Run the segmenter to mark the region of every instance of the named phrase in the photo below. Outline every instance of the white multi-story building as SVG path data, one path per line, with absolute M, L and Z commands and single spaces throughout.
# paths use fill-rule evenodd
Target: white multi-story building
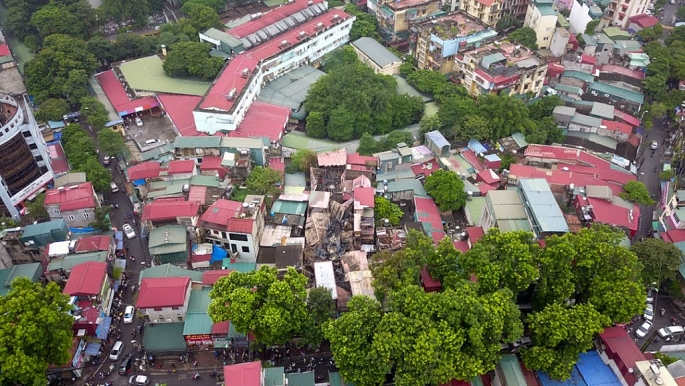
M 348 42 L 350 29 L 355 18 L 340 10 L 327 10 L 326 2 L 314 4 L 311 0 L 308 7 L 303 10 L 293 6 L 292 13 L 287 13 L 291 5 L 307 0 L 289 0 L 287 4 L 267 13 L 257 15 L 248 25 L 237 27 L 229 32 L 242 41 L 245 51 L 232 57 L 198 105 L 193 113 L 197 130 L 209 134 L 236 130 L 245 117 L 246 113 L 261 91 L 264 84 L 304 64 L 314 64 L 326 54 Z
M 607 7 L 604 14 L 604 19 L 609 21 L 609 25 L 616 26 L 623 29 L 629 24 L 630 18 L 636 15 L 644 14 L 647 10 L 647 6 L 651 3 L 647 0 L 612 0 Z
M 47 146 L 42 136 L 28 104 L 27 97 L 17 100 L 8 95 L 2 95 L 0 101 L 0 212 L 15 218 L 19 217 L 23 201 L 34 198 L 53 178 L 53 174 Z
M 190 292 L 192 288 L 190 277 L 161 277 L 159 278 L 143 278 L 140 283 L 139 289 L 135 306 L 148 323 L 164 323 L 181 322 L 185 321 L 190 296 Z
M 536 42 L 539 49 L 549 49 L 558 18 L 557 13 L 553 6 L 553 0 L 533 0 L 528 6 L 524 24 L 524 26 L 532 28 L 536 34 Z

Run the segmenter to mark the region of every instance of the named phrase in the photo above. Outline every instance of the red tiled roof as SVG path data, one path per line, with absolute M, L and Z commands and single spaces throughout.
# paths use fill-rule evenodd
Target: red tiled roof
M 610 162 L 586 152 L 578 149 L 559 146 L 543 145 L 531 144 L 526 149 L 524 155 L 526 157 L 532 157 L 550 160 L 573 162 L 578 162 L 585 165 L 600 168 L 610 168 Z
M 159 177 L 162 170 L 160 162 L 153 161 L 149 161 L 140 163 L 128 168 L 127 171 L 130 181 L 141 179 L 146 179 Z
M 308 7 L 308 0 L 296 0 L 289 4 L 284 4 L 280 6 L 262 14 L 260 18 L 248 22 L 230 29 L 226 32 L 231 35 L 239 39 L 249 35 L 280 21 L 286 17 L 292 15 L 305 9 Z M 320 3 L 322 0 L 318 0 L 313 3 Z
M 143 278 L 141 282 L 137 300 L 136 307 L 143 308 L 179 307 L 185 304 L 187 290 L 190 285 L 190 277 L 162 277 L 160 278 Z
M 237 129 L 228 133 L 228 137 L 257 138 L 268 137 L 271 142 L 278 142 L 282 137 L 291 112 L 289 108 L 258 101 L 256 101 L 249 108 L 242 122 Z
M 371 156 L 364 156 L 357 153 L 347 153 L 347 164 L 351 165 L 372 166 L 377 166 L 378 162 L 378 158 Z
M 62 146 L 58 141 L 57 143 L 48 146 L 48 151 L 50 159 L 50 163 L 55 174 L 67 173 L 70 169 L 69 165 Z
M 183 174 L 192 173 L 195 169 L 195 160 L 174 160 L 170 161 L 167 170 L 168 174 Z
M 641 80 L 645 78 L 645 72 L 637 70 L 633 70 L 620 66 L 608 64 L 604 64 L 599 70 L 603 72 L 616 73 L 628 76 L 637 79 Z
M 685 230 L 676 229 L 674 230 L 669 230 L 661 234 L 664 241 L 672 243 L 676 243 L 685 241 Z
M 74 251 L 78 253 L 82 252 L 99 251 L 105 251 L 109 250 L 111 243 L 111 237 L 99 235 L 95 236 L 85 237 L 77 240 Z
M 477 173 L 485 169 L 478 158 L 478 156 L 473 151 L 469 149 L 470 150 L 462 151 L 461 154 L 468 163 L 475 169 L 476 173 Z
M 269 160 L 269 168 L 273 169 L 280 172 L 282 174 L 286 173 L 285 172 L 285 165 L 283 159 L 280 157 L 270 157 Z
M 221 322 L 213 324 L 211 328 L 211 334 L 221 334 L 225 335 L 228 334 L 230 327 L 230 321 L 223 321 L 225 322 Z
M 560 64 L 556 63 L 549 63 L 548 68 L 548 74 L 554 77 L 555 76 L 562 75 L 565 70 L 564 66 Z
M 497 190 L 497 188 L 493 186 L 486 183 L 480 183 L 482 184 L 478 184 L 477 186 L 482 196 L 486 195 L 487 193 L 488 192 L 492 190 Z
M 224 366 L 223 370 L 224 380 L 232 380 L 228 383 L 232 386 L 261 386 L 262 366 L 260 361 L 255 361 L 253 362 Z
M 197 131 L 193 114 L 194 109 L 203 98 L 199 96 L 181 95 L 159 94 L 157 96 L 167 114 L 182 136 L 204 136 L 205 134 Z
M 65 212 L 82 209 L 95 208 L 97 204 L 94 194 L 93 187 L 91 182 L 86 182 L 81 184 L 65 187 L 62 189 L 51 189 L 46 193 L 46 197 L 44 201 L 44 205 L 58 205 L 61 212 Z
M 466 252 L 470 249 L 469 245 L 467 241 L 454 241 L 453 244 L 456 250 L 460 251 L 461 252 Z
M 88 262 L 76 265 L 72 269 L 64 289 L 63 293 L 69 296 L 91 296 L 99 294 L 106 276 L 107 274 L 107 263 L 103 262 Z
M 211 271 L 207 271 L 203 272 L 202 281 L 203 284 L 208 285 L 212 285 L 214 284 L 221 278 L 229 275 L 234 270 L 213 270 Z
M 433 231 L 431 234 L 431 236 L 435 244 L 437 244 L 441 241 L 446 237 L 446 233 L 443 231 Z
M 470 240 L 472 244 L 474 244 L 480 240 L 483 236 L 484 235 L 484 231 L 482 227 L 468 227 L 467 226 L 466 231 Z
M 428 223 L 432 225 L 432 229 L 437 230 L 442 230 L 442 219 L 440 215 L 440 212 L 435 202 L 432 198 L 420 197 L 414 197 L 415 207 L 415 212 L 418 221 L 424 223 Z
M 107 97 L 110 102 L 120 116 L 134 113 L 137 111 L 150 109 L 159 105 L 158 100 L 154 97 L 146 97 L 130 100 L 122 84 L 117 77 L 113 70 L 108 70 L 96 75 L 96 78 Z
M 602 223 L 622 227 L 634 231 L 638 229 L 640 212 L 639 207 L 635 204 L 631 221 L 630 210 L 621 206 L 615 205 L 608 201 L 603 199 L 588 197 L 587 200 L 588 204 L 592 205 L 592 216 L 594 221 Z
M 239 214 L 243 203 L 223 199 L 219 199 L 207 209 L 201 217 L 201 221 L 204 223 L 208 223 L 223 226 L 227 226 L 229 219 L 234 218 Z
M 255 221 L 249 218 L 231 218 L 228 222 L 227 227 L 227 231 L 232 232 L 248 234 L 252 233 Z
M 283 50 L 282 41 L 288 41 L 290 45 L 286 49 L 290 49 L 302 42 L 297 39 L 302 31 L 312 35 L 320 32 L 316 25 L 321 22 L 325 27 L 329 27 L 333 24 L 332 17 L 335 13 L 342 19 L 349 17 L 343 10 L 333 9 L 291 30 L 234 57 L 228 65 L 224 68 L 197 107 L 199 109 L 210 109 L 226 111 L 230 111 L 239 97 L 252 75 L 244 78 L 242 73 L 245 68 L 252 72 L 257 68 L 259 62 L 275 55 Z M 270 18 L 270 13 L 257 19 L 258 24 L 246 23 L 251 25 L 248 30 L 247 26 L 242 29 L 238 27 L 234 28 L 231 33 L 242 35 L 244 33 L 250 34 L 252 29 L 257 28 L 254 32 L 273 23 Z M 230 101 L 226 96 L 234 89 L 237 97 Z M 306 4 L 306 0 L 297 0 L 295 4 Z M 276 21 L 281 20 L 284 15 L 277 16 Z M 286 8 L 294 6 L 292 4 L 281 6 Z
M 346 165 L 347 159 L 347 152 L 345 148 L 326 152 L 317 154 L 318 167 L 338 166 L 342 166 Z
M 418 164 L 411 165 L 411 169 L 416 176 L 423 174 L 427 177 L 433 174 L 435 171 L 440 170 L 440 166 L 435 159 L 433 159 L 427 162 Z
M 648 28 L 653 26 L 657 24 L 658 23 L 658 19 L 652 16 L 645 14 L 638 14 L 640 15 L 635 15 L 629 18 L 629 21 L 634 23 L 644 29 L 644 28 Z
M 143 221 L 155 221 L 175 219 L 179 217 L 193 217 L 198 215 L 200 208 L 199 204 L 195 202 L 176 200 L 160 200 L 158 199 L 144 206 L 142 218 Z
M 0 44 L 0 57 L 9 56 L 11 53 L 8 45 L 3 43 L 4 44 Z
M 375 208 L 375 193 L 376 189 L 371 187 L 361 187 L 354 189 L 353 193 L 355 201 L 358 201 L 362 206 L 370 208 Z
M 633 147 L 638 148 L 640 144 L 641 140 L 640 139 L 637 135 L 633 134 L 629 136 L 628 141 Z
M 499 183 L 502 179 L 491 169 L 487 169 L 482 171 L 477 174 L 477 177 L 487 184 L 491 185 Z
M 625 381 L 630 385 L 634 384 L 636 380 L 635 375 L 631 372 L 635 367 L 635 362 L 646 360 L 645 356 L 640 350 L 624 328 L 620 327 L 611 327 L 606 329 L 600 334 L 600 338 L 606 348 L 606 353 L 609 358 L 614 360 Z
M 206 156 L 202 158 L 202 162 L 200 165 L 200 170 L 203 171 L 211 171 L 218 170 L 223 167 L 221 166 L 222 158 L 221 156 Z
M 568 171 L 577 174 L 589 175 L 603 181 L 617 183 L 623 185 L 630 181 L 636 180 L 636 176 L 632 174 L 613 169 L 598 169 L 593 167 L 578 165 L 564 165 L 561 171 Z
M 622 185 L 606 181 L 604 181 L 590 175 L 570 171 L 542 169 L 526 165 L 512 164 L 510 167 L 510 175 L 519 178 L 543 178 L 551 185 L 557 185 L 568 186 L 573 183 L 576 186 L 586 186 L 590 185 L 603 186 L 607 186 L 612 189 L 612 192 L 616 195 L 620 194 L 622 190 Z
M 596 62 L 596 58 L 590 55 L 586 54 L 582 54 L 581 57 L 581 63 L 589 64 L 594 65 Z
M 639 126 L 640 124 L 640 119 L 637 118 L 621 111 L 615 108 L 614 111 L 614 117 L 632 126 Z
M 196 203 L 203 205 L 206 203 L 206 199 L 207 187 L 205 186 L 191 186 L 189 192 L 188 201 Z
M 614 131 L 617 131 L 628 135 L 632 134 L 633 129 L 630 125 L 623 123 L 614 121 L 606 120 L 602 120 L 602 125 L 606 127 L 606 129 Z

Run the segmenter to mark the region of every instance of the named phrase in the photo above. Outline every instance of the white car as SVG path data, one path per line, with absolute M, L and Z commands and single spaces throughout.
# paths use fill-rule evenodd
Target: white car
M 124 316 L 123 318 L 124 324 L 130 324 L 133 322 L 134 316 L 134 307 L 132 306 L 127 306 L 125 310 Z
M 658 148 L 658 144 L 657 141 L 652 141 L 650 147 L 650 149 L 655 150 Z
M 138 386 L 145 386 L 149 385 L 150 381 L 148 377 L 144 375 L 134 375 L 129 378 L 129 385 Z
M 109 356 L 110 360 L 114 361 L 118 360 L 122 353 L 124 349 L 124 343 L 121 341 L 117 341 L 113 346 Z
M 652 304 L 647 304 L 646 307 L 645 311 L 643 315 L 644 319 L 651 322 L 653 320 L 654 314 L 654 309 Z
M 663 338 L 672 338 L 673 336 L 682 335 L 685 333 L 685 328 L 682 326 L 669 326 L 661 328 L 657 331 L 660 337 Z
M 128 224 L 124 224 L 122 227 L 122 229 L 128 239 L 132 239 L 136 237 L 136 234 L 132 227 Z
M 645 321 L 635 332 L 636 337 L 640 338 L 644 338 L 652 327 L 652 323 L 649 321 Z
M 141 118 L 136 116 L 135 121 L 136 126 L 141 127 L 143 126 L 143 122 Z

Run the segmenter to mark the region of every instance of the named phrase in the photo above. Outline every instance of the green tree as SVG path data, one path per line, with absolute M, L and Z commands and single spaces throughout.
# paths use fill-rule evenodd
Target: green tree
M 97 66 L 97 61 L 93 55 L 87 51 L 86 43 L 82 40 L 61 34 L 47 36 L 43 43 L 43 48 L 40 53 L 25 65 L 24 72 L 27 87 L 35 99 L 36 103 L 41 103 L 50 97 L 62 98 L 76 104 L 82 95 L 87 95 L 87 76 L 92 74 Z M 73 89 L 76 84 L 80 85 L 81 89 Z M 86 84 L 82 81 L 85 74 Z
M 13 280 L 9 294 L 0 298 L 0 324 L 5 327 L 0 330 L 0 383 L 7 385 L 40 385 L 46 382 L 46 373 L 49 365 L 67 363 L 71 358 L 69 351 L 72 345 L 73 333 L 72 329 L 73 317 L 67 313 L 71 309 L 68 296 L 64 295 L 58 285 L 54 282 L 44 286 L 40 283 L 34 283 L 26 277 Z
M 327 129 L 327 136 L 333 140 L 338 141 L 345 141 L 353 139 L 354 135 L 354 116 L 352 112 L 342 108 L 336 108 L 330 113 L 326 131 Z
M 254 334 L 256 341 L 266 345 L 284 344 L 297 334 L 303 331 L 309 317 L 306 301 L 308 278 L 289 267 L 282 280 L 278 279 L 276 268 L 263 266 L 258 270 L 247 273 L 235 272 L 218 280 L 210 293 L 211 302 L 209 306 L 208 313 L 214 323 L 230 320 L 237 331 L 244 334 L 250 333 Z
M 438 170 L 426 178 L 425 185 L 426 192 L 434 198 L 441 211 L 451 211 L 459 209 L 466 204 L 466 194 L 463 181 L 454 173 L 450 171 Z
M 519 99 L 508 96 L 488 95 L 479 99 L 478 108 L 479 115 L 488 118 L 490 125 L 492 139 L 498 139 L 506 137 L 516 132 L 521 132 L 525 134 L 530 131 L 531 127 L 535 127 L 535 122 L 529 117 L 526 105 Z
M 359 62 L 358 56 L 351 45 L 345 45 L 331 52 L 325 56 L 322 64 L 326 72 L 330 72 L 334 70 L 345 66 L 354 64 Z
M 111 223 L 109 217 L 109 215 L 111 208 L 110 206 L 103 206 L 99 208 L 96 208 L 95 213 L 95 221 L 90 224 L 95 230 L 103 232 L 111 231 Z
M 324 335 L 329 341 L 332 354 L 343 378 L 348 382 L 360 385 L 380 385 L 384 383 L 386 375 L 391 371 L 392 367 L 390 357 L 384 348 L 385 342 L 376 341 L 376 332 L 383 316 L 380 303 L 368 296 L 353 296 L 348 303 L 348 312 L 342 314 L 340 318 L 327 323 L 324 327 Z
M 151 8 L 148 0 L 137 1 L 117 0 L 104 0 L 101 6 L 102 10 L 107 17 L 119 22 L 126 20 L 133 20 L 133 27 L 142 27 L 146 25 L 148 21 L 148 16 L 151 12 Z
M 211 8 L 215 11 L 218 12 L 225 10 L 226 6 L 226 1 L 222 0 L 185 0 L 181 2 L 185 7 L 185 4 L 191 3 L 195 3 L 201 5 Z
M 183 12 L 187 13 L 192 25 L 198 31 L 205 31 L 210 28 L 223 28 L 224 26 L 215 10 L 207 6 L 192 2 L 190 3 L 186 3 L 183 8 Z
M 86 118 L 94 130 L 98 131 L 102 130 L 107 122 L 109 122 L 109 114 L 104 104 L 94 97 L 87 96 L 80 99 L 80 103 L 81 107 L 80 112 L 82 116 Z
M 377 27 L 378 23 L 376 17 L 360 10 L 355 5 L 349 4 L 345 6 L 345 12 L 356 17 L 354 22 L 350 31 L 350 41 L 355 41 L 362 37 L 368 37 L 379 40 L 380 36 L 377 31 Z
M 163 65 L 164 70 L 167 75 L 178 77 L 197 76 L 206 79 L 212 79 L 218 74 L 224 64 L 221 58 L 210 56 L 211 47 L 207 43 L 199 42 L 179 42 L 172 46 Z
M 380 196 L 376 196 L 374 200 L 375 200 L 374 212 L 376 222 L 382 225 L 384 220 L 388 220 L 391 225 L 395 226 L 399 225 L 400 221 L 404 214 L 399 205 L 393 203 L 389 200 L 384 197 Z
M 283 177 L 280 172 L 270 168 L 265 168 L 257 165 L 249 174 L 246 180 L 246 186 L 248 189 L 256 194 L 263 195 L 273 195 L 278 193 L 283 182 Z
M 124 140 L 121 134 L 110 129 L 102 129 L 98 134 L 98 142 L 100 150 L 104 152 L 108 155 L 115 156 L 122 156 L 126 154 L 127 150 Z
M 663 34 L 663 28 L 661 24 L 657 24 L 652 27 L 642 29 L 642 30 L 638 31 L 636 35 L 644 42 L 649 42 L 657 40 L 661 38 Z
M 406 61 L 407 62 L 403 62 L 400 66 L 400 74 L 407 78 L 410 76 L 417 70 L 414 64 L 410 62 Z
M 453 97 L 460 97 L 465 98 L 470 96 L 467 90 L 463 86 L 450 82 L 446 81 L 435 90 L 433 94 L 435 98 L 438 103 L 442 103 L 446 100 Z
M 36 115 L 36 119 L 40 121 L 60 121 L 64 118 L 62 117 L 69 112 L 69 107 L 65 99 L 50 98 L 41 103 Z
M 55 4 L 48 4 L 35 12 L 31 18 L 31 23 L 39 32 L 43 38 L 55 34 L 62 34 L 77 38 L 83 38 L 84 34 L 83 25 L 81 22 L 81 18 L 76 15 L 71 13 L 66 7 Z
M 601 20 L 597 19 L 598 20 L 593 20 L 587 23 L 584 33 L 587 35 L 594 35 L 599 25 Z
M 491 138 L 488 119 L 485 118 L 479 115 L 469 115 L 464 121 L 460 127 L 456 129 L 455 139 L 463 141 L 467 141 L 471 139 L 483 140 L 487 140 Z
M 325 117 L 323 113 L 318 111 L 313 111 L 308 114 L 306 121 L 306 132 L 307 136 L 314 138 L 326 138 L 326 126 Z
M 683 252 L 673 244 L 665 242 L 661 239 L 648 238 L 643 241 L 638 242 L 632 245 L 630 249 L 637 257 L 643 267 L 642 274 L 642 280 L 644 285 L 649 286 L 656 282 L 658 286 L 666 280 L 676 280 L 679 268 L 683 261 Z
M 406 94 L 396 95 L 390 99 L 390 102 L 388 107 L 392 116 L 392 128 L 402 128 L 419 121 L 423 116 L 425 108 L 425 104 L 421 98 L 417 96 L 410 96 Z
M 674 177 L 674 173 L 675 174 L 673 169 L 668 169 L 670 170 L 666 170 L 659 173 L 659 179 L 663 181 L 668 181 L 670 180 Z
M 307 308 L 309 319 L 304 334 L 305 340 L 312 346 L 318 347 L 324 339 L 323 328 L 327 322 L 333 319 L 336 315 L 336 302 L 332 297 L 330 289 L 323 287 L 315 287 L 310 290 L 307 299 Z
M 535 241 L 532 233 L 523 231 L 501 232 L 496 228 L 491 228 L 484 237 L 462 256 L 461 264 L 467 271 L 475 274 L 478 280 L 480 291 L 487 293 L 495 291 L 501 288 L 507 288 L 515 294 L 527 289 L 539 276 L 537 257 L 540 247 Z
M 49 219 L 49 215 L 44 207 L 45 193 L 42 193 L 37 196 L 31 201 L 24 202 L 31 217 L 35 220 L 45 219 Z
M 108 192 L 111 189 L 110 185 L 113 179 L 111 171 L 102 165 L 98 160 L 96 156 L 89 156 L 78 168 L 77 170 L 86 173 L 86 180 L 92 182 L 94 190 L 100 193 Z
M 512 164 L 516 164 L 518 160 L 515 156 L 509 153 L 504 153 L 500 155 L 501 161 L 500 172 L 506 169 L 508 170 Z
M 318 167 L 318 158 L 316 152 L 308 149 L 300 149 L 293 153 L 290 158 L 291 163 L 298 171 L 303 172 L 309 172 L 310 168 L 314 167 Z
M 444 75 L 439 72 L 430 70 L 422 70 L 415 70 L 407 79 L 407 82 L 413 86 L 418 90 L 427 93 L 434 93 L 446 84 L 446 79 Z
M 6 25 L 8 28 L 16 36 L 21 40 L 32 34 L 38 34 L 35 28 L 31 22 L 32 15 L 42 7 L 50 2 L 47 0 L 6 0 L 3 2 L 7 9 L 7 16 Z
M 368 133 L 363 133 L 359 141 L 359 146 L 357 149 L 358 153 L 365 156 L 369 156 L 375 153 L 379 152 L 379 145 L 372 135 Z
M 646 187 L 642 182 L 636 181 L 630 181 L 623 186 L 623 191 L 618 195 L 625 200 L 636 203 L 640 205 L 650 205 L 654 204 L 654 200 L 651 199 L 649 192 Z
M 122 54 L 117 50 L 118 46 L 108 39 L 101 36 L 93 36 L 87 43 L 87 47 L 88 51 L 94 55 L 101 66 L 105 66 L 117 60 Z
M 411 147 L 414 141 L 414 137 L 413 133 L 408 131 L 402 130 L 395 130 L 383 138 L 379 142 L 379 151 L 385 151 L 390 150 L 396 148 L 399 143 L 404 143 Z
M 550 375 L 553 379 L 564 380 L 569 378 L 574 365 L 577 361 L 579 354 L 592 348 L 594 336 L 602 331 L 605 326 L 609 325 L 610 321 L 607 317 L 602 315 L 589 304 L 581 304 L 568 308 L 567 309 L 557 304 L 547 307 L 542 311 L 534 313 L 529 316 L 528 324 L 531 331 L 534 347 L 524 350 L 521 355 L 526 368 L 544 371 Z
M 529 116 L 532 119 L 538 121 L 552 116 L 553 111 L 555 107 L 564 105 L 564 101 L 558 96 L 554 95 L 549 95 L 551 96 L 546 96 L 538 100 L 532 104 L 528 106 Z
M 439 130 L 444 126 L 438 114 L 435 115 L 427 116 L 421 119 L 419 126 L 420 128 L 419 132 L 422 143 L 424 137 L 426 133 L 433 131 Z
M 517 43 L 522 45 L 532 50 L 538 50 L 536 32 L 530 27 L 522 27 L 517 29 L 508 35 L 508 37 Z
M 158 47 L 154 39 L 136 34 L 130 33 L 126 34 L 117 35 L 117 39 L 115 42 L 115 50 L 119 55 L 118 59 L 135 58 L 151 55 L 158 51 Z
M 473 114 L 478 110 L 476 103 L 471 97 L 452 97 L 444 101 L 440 106 L 437 114 L 444 127 L 454 128 L 461 125 L 467 117 Z

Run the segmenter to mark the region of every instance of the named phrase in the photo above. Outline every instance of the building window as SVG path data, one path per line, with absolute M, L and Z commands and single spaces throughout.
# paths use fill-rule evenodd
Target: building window
M 179 315 L 177 317 L 179 322 L 182 322 L 183 321 L 183 317 Z
M 543 40 L 545 41 L 549 40 L 549 37 L 544 37 Z
M 250 253 L 250 248 L 246 246 L 242 246 L 242 252 L 246 253 Z
M 248 241 L 248 239 L 247 235 L 243 234 L 229 233 L 229 239 L 233 241 Z
M 69 220 L 73 220 L 76 218 L 72 215 L 69 215 L 68 218 Z
M 179 310 L 179 307 L 172 307 L 172 310 Z
M 162 308 L 160 307 L 156 307 L 152 309 L 154 309 L 154 311 L 162 311 Z M 161 319 L 161 316 L 160 317 Z
M 236 244 L 231 244 L 231 249 L 233 253 L 237 253 L 237 248 Z
M 59 214 L 60 212 L 60 210 L 58 209 L 54 209 L 53 212 L 55 214 Z
M 90 213 L 83 213 L 83 217 L 87 219 L 90 217 L 89 214 Z

